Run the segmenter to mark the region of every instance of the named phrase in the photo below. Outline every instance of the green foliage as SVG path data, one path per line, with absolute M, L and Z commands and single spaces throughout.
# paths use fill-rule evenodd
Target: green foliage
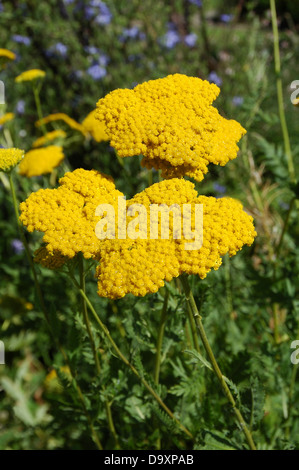
M 17 117 L 0 132 L 1 145 L 6 145 L 8 130 L 15 146 L 28 150 L 41 132 L 34 125 L 38 118 L 29 84 L 15 85 L 14 78 L 26 69 L 41 68 L 47 73 L 41 92 L 42 114 L 64 112 L 80 122 L 95 106 L 98 99 L 117 87 L 132 87 L 137 83 L 179 72 L 207 79 L 212 70 L 222 79 L 221 94 L 216 104 L 222 115 L 241 122 L 248 134 L 241 140 L 239 157 L 224 168 L 212 166 L 204 181 L 195 187 L 200 194 L 219 197 L 223 195 L 238 198 L 254 218 L 258 236 L 254 244 L 231 259 L 224 257 L 222 266 L 202 280 L 193 277 L 190 282 L 209 340 L 226 382 L 251 431 L 259 449 L 299 449 L 299 426 L 297 365 L 291 363 L 291 343 L 299 337 L 298 273 L 298 217 L 297 213 L 298 185 L 290 181 L 277 106 L 271 27 L 267 2 L 247 2 L 241 13 L 234 2 L 210 1 L 205 9 L 209 56 L 204 43 L 200 9 L 190 2 L 181 0 L 167 2 L 106 0 L 112 15 L 110 23 L 101 26 L 86 16 L 87 1 L 69 3 L 62 0 L 50 0 L 46 2 L 3 0 L 0 21 L 0 44 L 16 52 L 19 58 L 0 71 L 0 78 L 6 85 L 6 106 L 0 105 L 0 112 L 15 112 Z M 14 248 L 12 241 L 19 237 L 6 175 L 0 174 L 1 233 L 0 244 L 0 338 L 5 344 L 5 365 L 0 365 L 0 449 L 96 449 L 95 432 L 105 449 L 160 449 L 233 450 L 248 449 L 247 443 L 202 346 L 196 350 L 188 318 L 185 297 L 178 282 L 168 283 L 169 298 L 160 359 L 159 384 L 154 379 L 158 335 L 166 288 L 153 295 L 137 298 L 131 295 L 114 302 L 98 297 L 94 275 L 95 262 L 85 262 L 86 293 L 119 349 L 139 374 L 139 378 L 120 358 L 89 310 L 89 329 L 83 315 L 83 301 L 65 269 L 51 271 L 37 266 L 36 270 L 49 315 L 50 328 L 43 314 L 25 253 Z M 140 157 L 125 159 L 122 167 L 109 144 L 86 139 L 65 126 L 68 134 L 64 148 L 70 168 L 93 168 L 111 175 L 119 189 L 129 197 L 148 186 L 151 177 L 140 165 Z M 290 102 L 290 83 L 299 78 L 298 53 L 298 9 L 293 2 L 277 2 L 282 27 L 280 34 L 284 103 L 295 165 L 299 156 L 298 111 Z M 32 191 L 54 186 L 48 176 L 26 178 L 14 173 L 18 198 L 23 201 Z M 100 54 L 109 56 L 105 77 L 96 81 L 88 72 L 89 67 L 98 64 Z M 171 21 L 182 40 L 175 46 L 167 49 L 161 42 Z M 158 403 L 143 381 L 160 397 L 176 419 L 193 435 L 193 440 Z M 41 245 L 41 234 L 25 233 L 32 253 Z M 121 38 L 125 30 L 137 25 L 142 36 Z M 79 282 L 78 269 L 80 259 L 68 264 L 69 273 Z M 66 58 L 52 52 L 57 42 L 67 46 Z M 190 32 L 198 35 L 196 44 L 189 48 L 183 41 Z M 17 34 L 28 37 L 31 45 L 19 44 L 12 37 Z M 223 13 L 235 14 L 231 23 L 220 22 Z M 25 101 L 24 114 L 15 108 L 21 99 Z M 57 177 L 62 176 L 68 167 L 60 166 Z M 95 368 L 95 356 L 99 358 L 100 372 Z M 158 181 L 158 173 L 153 171 L 153 182 Z M 50 128 L 64 127 L 60 122 Z M 93 54 L 88 47 L 98 48 Z

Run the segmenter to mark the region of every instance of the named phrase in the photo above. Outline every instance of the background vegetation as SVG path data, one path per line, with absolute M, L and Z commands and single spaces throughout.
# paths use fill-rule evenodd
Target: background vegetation
M 202 3 L 197 0 L 140 1 L 86 0 L 11 1 L 1 0 L 0 5 L 0 45 L 16 53 L 17 59 L 0 72 L 0 79 L 5 83 L 6 103 L 1 112 L 15 112 L 16 118 L 1 129 L 1 143 L 5 146 L 5 129 L 10 131 L 14 146 L 28 150 L 41 132 L 35 125 L 37 114 L 30 84 L 15 84 L 14 78 L 25 69 L 39 68 L 47 72 L 41 92 L 42 114 L 63 112 L 80 122 L 95 107 L 97 100 L 115 88 L 132 88 L 138 83 L 176 73 L 208 79 L 222 87 L 216 105 L 222 115 L 239 121 L 247 130 L 237 159 L 222 167 L 210 166 L 208 175 L 196 188 L 200 194 L 221 197 L 225 195 L 239 199 L 254 218 L 258 236 L 254 244 L 231 259 L 224 258 L 222 267 L 202 281 L 194 277 L 189 280 L 214 352 L 224 374 L 231 380 L 230 388 L 252 432 L 258 449 L 299 449 L 299 438 L 297 365 L 291 363 L 292 341 L 299 339 L 298 262 L 298 216 L 295 202 L 296 180 L 291 171 L 277 101 L 277 78 L 281 78 L 285 110 L 293 160 L 298 162 L 299 146 L 298 122 L 299 110 L 291 104 L 291 82 L 299 78 L 299 8 L 294 1 L 277 1 L 281 73 L 275 74 L 273 35 L 269 1 L 211 1 Z M 138 298 L 132 296 L 113 302 L 97 296 L 93 268 L 86 278 L 87 293 L 115 342 L 195 438 L 191 440 L 157 403 L 128 367 L 120 361 L 94 321 L 91 328 L 100 352 L 101 373 L 96 373 L 87 331 L 82 319 L 79 295 L 65 274 L 36 267 L 56 343 L 42 314 L 14 216 L 7 180 L 2 173 L 0 185 L 1 220 L 0 225 L 0 338 L 5 344 L 6 364 L 0 366 L 0 449 L 95 449 L 91 427 L 106 449 L 247 449 L 247 444 L 215 376 L 201 357 L 185 352 L 194 348 L 187 318 L 184 294 L 171 283 L 154 295 Z M 118 188 L 129 197 L 148 186 L 148 176 L 137 158 L 125 159 L 122 167 L 109 144 L 87 139 L 69 129 L 64 150 L 71 168 L 93 168 L 113 176 Z M 54 187 L 48 176 L 28 178 L 15 174 L 18 197 L 20 201 L 41 187 Z M 154 383 L 156 344 L 166 291 L 169 293 L 162 350 L 159 384 Z M 25 234 L 32 251 L 39 246 L 41 237 L 36 234 Z M 58 343 L 64 348 L 76 377 L 72 381 Z M 58 168 L 58 177 L 63 175 L 65 168 Z M 78 394 L 78 386 L 82 392 L 83 402 Z

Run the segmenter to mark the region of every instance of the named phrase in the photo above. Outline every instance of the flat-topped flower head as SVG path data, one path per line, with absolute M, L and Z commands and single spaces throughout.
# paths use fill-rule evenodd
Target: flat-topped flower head
M 34 148 L 39 147 L 43 147 L 41 146 L 47 145 L 51 142 L 55 141 L 56 140 L 61 140 L 65 139 L 67 135 L 66 132 L 60 129 L 59 129 L 49 132 L 45 135 L 36 139 L 32 145 Z
M 81 133 L 85 136 L 87 135 L 87 131 L 84 126 L 76 121 L 65 113 L 55 113 L 47 116 L 37 121 L 36 124 L 37 127 L 40 127 L 51 122 L 62 121 L 66 123 L 69 127 L 80 132 Z
M 9 60 L 15 60 L 16 58 L 16 54 L 9 50 L 4 48 L 0 48 L 0 59 Z
M 0 149 L 0 171 L 8 172 L 14 168 L 23 158 L 24 154 L 24 150 L 19 149 L 15 148 L 11 148 L 7 149 Z
M 60 165 L 64 158 L 63 150 L 61 146 L 51 145 L 44 148 L 35 149 L 28 151 L 19 166 L 19 174 L 29 177 L 38 176 L 45 174 L 51 173 L 53 169 Z
M 100 142 L 109 140 L 108 136 L 106 132 L 106 127 L 104 123 L 95 118 L 97 110 L 94 110 L 88 114 L 86 118 L 82 121 L 82 125 L 86 130 L 93 138 L 95 141 Z
M 136 296 L 143 296 L 149 293 L 154 293 L 167 282 L 183 273 L 196 274 L 203 279 L 211 269 L 218 269 L 221 264 L 221 257 L 227 253 L 231 256 L 236 254 L 244 245 L 251 245 L 256 234 L 253 224 L 253 219 L 244 211 L 240 202 L 230 198 L 217 199 L 213 197 L 198 196 L 192 183 L 183 179 L 172 178 L 153 185 L 126 202 L 128 207 L 136 204 L 146 208 L 144 214 L 144 209 L 139 213 L 148 221 L 151 216 L 152 205 L 164 204 L 164 215 L 169 214 L 168 210 L 173 204 L 179 212 L 176 219 L 170 217 L 168 237 L 165 231 L 165 219 L 161 216 L 158 222 L 160 236 L 156 238 L 150 238 L 151 224 L 141 231 L 144 220 L 138 215 L 138 229 L 140 238 L 111 239 L 103 240 L 97 257 L 100 263 L 97 269 L 98 287 L 98 295 L 113 299 L 120 298 L 130 293 Z M 192 246 L 195 242 L 190 235 L 194 230 L 197 220 L 196 212 L 198 207 L 202 207 L 202 237 L 199 244 Z M 184 210 L 186 204 L 190 209 L 192 228 L 191 232 L 180 233 L 186 217 Z M 132 221 L 133 217 L 128 217 L 127 222 L 127 231 Z
M 21 215 L 20 220 L 27 228 L 30 233 L 36 230 L 44 233 L 43 241 L 46 245 L 45 248 L 49 255 L 44 250 L 36 255 L 43 265 L 59 264 L 63 255 L 67 259 L 73 258 L 77 253 L 82 252 L 85 258 L 92 258 L 98 253 L 101 242 L 96 236 L 95 231 L 96 224 L 100 220 L 100 216 L 95 216 L 96 207 L 100 204 L 110 204 L 114 207 L 122 193 L 116 190 L 112 178 L 93 170 L 78 169 L 65 174 L 59 181 L 60 185 L 57 189 L 42 189 L 30 195 L 26 201 L 20 204 Z
M 110 143 L 117 151 L 120 157 L 132 156 L 142 154 L 144 158 L 142 164 L 148 168 L 162 169 L 162 176 L 166 178 L 190 176 L 199 181 L 203 179 L 210 163 L 224 165 L 237 156 L 238 148 L 237 143 L 242 136 L 246 132 L 237 121 L 224 119 L 215 108 L 211 105 L 218 95 L 220 91 L 216 85 L 195 77 L 189 77 L 185 75 L 175 74 L 162 79 L 152 80 L 136 86 L 134 89 L 116 89 L 97 102 L 97 119 L 105 122 Z
M 33 81 L 35 80 L 44 78 L 46 74 L 43 70 L 37 69 L 33 69 L 25 71 L 19 75 L 15 78 L 15 82 L 18 83 L 28 81 Z

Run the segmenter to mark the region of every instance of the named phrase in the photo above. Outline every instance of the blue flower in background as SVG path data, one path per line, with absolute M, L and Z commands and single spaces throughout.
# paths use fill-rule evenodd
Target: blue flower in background
M 1 2 L 0 3 L 0 12 L 3 12 L 4 10 L 4 8 Z
M 21 240 L 17 239 L 13 239 L 11 242 L 11 247 L 16 254 L 20 254 L 24 249 L 24 246 Z
M 100 52 L 100 50 L 94 46 L 85 46 L 84 48 L 85 52 L 86 52 L 91 55 L 99 54 Z
M 189 47 L 194 47 L 197 41 L 197 35 L 194 33 L 190 33 L 184 37 L 184 43 Z
M 14 42 L 28 46 L 31 44 L 31 39 L 28 37 L 16 34 L 17 35 L 13 35 L 11 38 Z M 0 10 L 1 12 L 1 7 Z
M 59 43 L 55 44 L 54 48 L 53 48 L 60 56 L 65 57 L 66 57 L 68 49 L 68 47 L 62 43 L 61 42 L 57 42 Z
M 99 80 L 106 76 L 107 72 L 105 68 L 105 67 L 102 66 L 97 64 L 95 65 L 93 65 L 87 69 L 87 73 L 95 80 Z
M 236 106 L 241 106 L 243 104 L 244 100 L 244 98 L 240 96 L 234 96 L 232 100 L 232 103 Z
M 168 30 L 165 34 L 165 35 L 160 38 L 159 42 L 165 47 L 169 49 L 171 49 L 177 45 L 180 41 L 180 37 L 176 29 L 176 26 L 171 22 L 170 21 L 167 25 Z
M 215 192 L 219 194 L 225 194 L 226 192 L 226 187 L 222 185 L 221 185 L 218 183 L 214 183 L 213 186 Z
M 67 55 L 68 47 L 64 44 L 60 42 L 57 43 L 49 48 L 46 52 L 46 54 L 48 57 L 65 58 Z
M 189 3 L 193 4 L 199 7 L 203 6 L 202 5 L 202 1 L 200 0 L 189 0 Z
M 25 110 L 25 101 L 23 100 L 19 100 L 16 105 L 16 109 L 17 113 L 21 115 L 24 114 Z
M 233 20 L 234 15 L 230 14 L 223 14 L 220 16 L 220 20 L 225 23 L 228 23 Z
M 217 74 L 215 71 L 213 71 L 209 74 L 208 79 L 209 81 L 216 84 L 217 86 L 221 86 L 222 84 L 222 80 Z
M 138 40 L 136 39 L 144 40 L 146 37 L 145 33 L 141 32 L 138 26 L 133 26 L 129 28 L 124 28 L 122 33 L 120 37 L 119 35 L 119 41 L 122 43 L 126 41 L 128 39 L 133 39 Z
M 99 25 L 106 25 L 110 23 L 112 18 L 112 15 L 110 10 L 106 3 L 100 0 L 91 0 L 89 4 L 89 6 L 85 7 L 85 17 L 89 20 L 94 19 L 95 23 Z

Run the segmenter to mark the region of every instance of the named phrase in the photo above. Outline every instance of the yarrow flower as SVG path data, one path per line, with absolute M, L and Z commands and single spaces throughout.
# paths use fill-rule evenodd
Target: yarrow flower
M 6 123 L 14 119 L 15 116 L 14 113 L 7 113 L 1 116 L 0 117 L 0 126 L 4 125 Z
M 211 105 L 218 95 L 220 91 L 216 85 L 200 79 L 179 74 L 174 74 L 162 79 L 152 80 L 137 86 L 133 90 L 125 89 L 116 89 L 98 101 L 96 118 L 106 124 L 110 145 L 116 149 L 120 157 L 143 155 L 142 165 L 149 168 L 161 169 L 163 178 L 169 178 L 187 175 L 193 177 L 196 181 L 201 181 L 208 170 L 209 163 L 224 165 L 237 156 L 238 147 L 237 142 L 246 132 L 239 123 L 233 120 L 227 120 L 220 115 L 217 109 Z
M 96 114 L 96 109 L 91 112 L 88 115 L 82 122 L 82 125 L 91 136 L 98 142 L 109 140 L 106 131 L 106 127 L 104 123 L 99 122 L 99 120 L 95 118 Z
M 15 60 L 16 58 L 16 54 L 9 50 L 4 48 L 0 48 L 0 58 L 2 58 L 10 60 Z
M 47 116 L 41 119 L 36 122 L 36 126 L 39 127 L 50 122 L 53 122 L 61 120 L 65 122 L 68 126 L 80 132 L 84 135 L 88 134 L 87 133 L 87 132 L 83 126 L 65 113 L 55 113 Z
M 40 147 L 46 145 L 51 142 L 55 141 L 57 139 L 63 139 L 65 138 L 67 134 L 63 130 L 59 129 L 47 133 L 46 135 L 40 137 L 34 141 L 32 145 L 35 149 L 35 147 Z
M 46 74 L 45 72 L 39 69 L 32 69 L 24 72 L 15 78 L 15 82 L 18 83 L 26 81 L 32 81 L 36 80 L 40 78 L 44 78 Z
M 186 249 L 185 245 L 188 238 L 184 236 L 176 238 L 174 234 L 177 229 L 173 219 L 169 226 L 169 237 L 165 239 L 151 239 L 147 228 L 143 234 L 139 224 L 139 235 L 142 239 L 112 239 L 102 240 L 97 258 L 100 262 L 96 274 L 98 281 L 98 295 L 113 299 L 120 298 L 131 292 L 134 296 L 143 296 L 149 293 L 154 293 L 167 282 L 183 273 L 196 274 L 203 279 L 211 269 L 217 270 L 221 264 L 221 257 L 227 253 L 232 256 L 245 245 L 251 245 L 256 234 L 253 224 L 253 219 L 244 211 L 240 202 L 230 198 L 217 199 L 213 197 L 199 196 L 194 188 L 194 184 L 183 179 L 174 178 L 154 184 L 128 201 L 127 206 L 134 204 L 141 205 L 147 209 L 146 220 L 150 215 L 150 204 L 163 204 L 168 208 L 173 205 L 181 209 L 183 205 L 190 204 L 194 224 L 194 217 L 195 205 L 200 203 L 203 207 L 203 229 L 202 246 L 198 249 Z M 162 216 L 159 222 L 159 232 L 162 233 L 161 222 Z M 183 217 L 179 216 L 179 220 L 184 224 Z M 133 222 L 131 217 L 128 224 Z
M 7 149 L 0 149 L 0 171 L 8 172 L 18 164 L 22 159 L 24 155 L 24 151 L 20 149 L 14 148 L 11 148 Z
M 44 251 L 37 253 L 38 261 L 45 265 L 58 265 L 64 260 L 72 258 L 81 251 L 86 259 L 91 258 L 98 253 L 101 242 L 95 234 L 95 227 L 101 217 L 95 216 L 96 207 L 100 204 L 110 204 L 116 208 L 119 196 L 124 196 L 115 187 L 113 179 L 94 170 L 77 169 L 64 175 L 59 181 L 60 185 L 57 189 L 42 189 L 30 195 L 26 201 L 20 204 L 21 215 L 20 220 L 27 228 L 29 232 L 38 231 L 44 232 L 43 240 L 46 245 Z
M 47 147 L 31 150 L 26 153 L 24 158 L 19 166 L 19 174 L 29 177 L 37 176 L 49 173 L 51 173 L 53 169 L 60 165 L 64 158 L 62 147 L 53 145 Z

